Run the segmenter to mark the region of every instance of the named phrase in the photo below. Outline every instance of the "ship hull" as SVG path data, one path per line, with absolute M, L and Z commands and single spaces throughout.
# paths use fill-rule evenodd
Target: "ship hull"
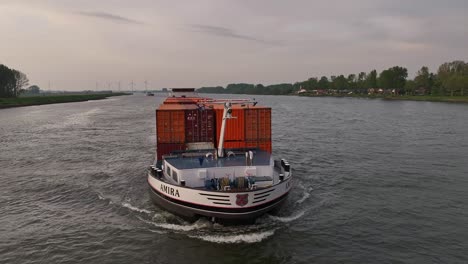
M 156 205 L 170 212 L 189 220 L 194 220 L 202 216 L 213 218 L 221 222 L 250 222 L 262 215 L 268 212 L 278 209 L 286 200 L 290 190 L 291 184 L 291 179 L 271 187 L 255 191 L 243 192 L 238 193 L 210 192 L 197 190 L 175 186 L 169 187 L 177 190 L 172 192 L 165 188 L 167 184 L 149 175 L 148 177 L 149 187 L 149 191 L 151 199 Z M 225 199 L 234 200 L 233 206 L 217 206 L 209 205 L 210 201 L 206 202 L 194 202 L 193 196 L 198 195 L 206 196 L 210 195 L 214 197 L 223 196 L 230 197 Z M 252 201 L 242 206 L 236 205 L 235 201 L 238 195 L 243 196 L 251 197 Z M 261 197 L 269 193 L 271 197 L 262 201 L 261 203 L 253 204 L 255 197 Z M 171 194 L 179 194 L 179 197 Z

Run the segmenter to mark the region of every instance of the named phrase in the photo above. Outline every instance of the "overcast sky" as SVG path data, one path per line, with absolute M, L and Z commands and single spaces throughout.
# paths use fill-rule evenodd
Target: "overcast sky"
M 411 77 L 424 64 L 434 72 L 441 63 L 458 59 L 468 61 L 468 0 L 396 0 L 388 1 L 370 0 L 348 1 L 328 0 L 324 1 L 232 0 L 161 1 L 149 0 L 0 0 L 0 63 L 22 71 L 28 75 L 31 84 L 37 84 L 43 89 L 47 89 L 50 80 L 52 89 L 71 90 L 94 89 L 97 81 L 101 90 L 110 82 L 114 90 L 120 80 L 123 89 L 127 89 L 132 79 L 141 90 L 145 79 L 151 88 L 212 86 L 240 82 L 269 84 L 302 81 L 314 76 L 356 73 L 375 69 L 380 70 L 396 65 L 407 66 Z

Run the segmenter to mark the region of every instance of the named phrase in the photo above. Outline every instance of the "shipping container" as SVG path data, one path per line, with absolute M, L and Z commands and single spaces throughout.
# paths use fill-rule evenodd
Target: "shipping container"
M 168 154 L 171 151 L 184 149 L 186 144 L 200 142 L 212 142 L 217 148 L 220 138 L 220 133 L 224 108 L 224 104 L 214 104 L 205 99 L 195 98 L 182 98 L 167 98 L 165 102 L 161 105 L 156 112 L 157 120 L 157 136 L 158 148 L 163 150 L 158 151 L 158 159 L 164 154 Z M 266 151 L 271 152 L 271 108 L 258 106 L 240 105 L 232 105 L 232 119 L 227 120 L 225 129 L 224 144 L 224 149 L 237 149 L 258 148 Z
M 259 142 L 258 143 L 258 148 L 262 150 L 266 151 L 270 153 L 272 153 L 272 142 L 270 141 L 261 141 Z
M 225 130 L 224 141 L 242 141 L 245 139 L 244 116 L 244 108 L 234 108 L 233 106 L 232 110 L 232 114 L 231 114 L 234 118 L 227 120 Z M 216 119 L 216 135 L 217 143 L 219 143 L 221 126 L 222 126 L 222 120 L 224 109 L 225 108 L 215 107 Z
M 160 110 L 156 110 L 157 138 L 157 143 L 185 143 L 185 114 L 184 110 Z
M 240 149 L 245 148 L 245 143 L 242 141 L 228 141 L 224 143 L 224 149 Z
M 214 110 L 205 108 L 198 108 L 196 109 L 189 109 L 185 110 L 185 127 L 186 135 L 185 133 L 187 143 L 192 142 L 214 142 Z
M 266 151 L 270 153 L 272 152 L 272 146 L 271 141 L 229 141 L 224 143 L 224 149 L 260 149 Z
M 254 141 L 263 140 L 261 141 L 271 140 L 271 108 L 251 108 L 249 109 L 245 109 L 245 141 Z
M 170 154 L 172 152 L 178 151 L 182 151 L 186 149 L 186 145 L 182 143 L 161 143 L 157 142 L 157 150 L 156 148 L 157 156 L 157 160 L 162 160 L 162 156 Z

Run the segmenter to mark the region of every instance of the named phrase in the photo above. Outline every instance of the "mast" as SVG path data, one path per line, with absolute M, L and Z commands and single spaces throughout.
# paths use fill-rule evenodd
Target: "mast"
M 254 98 L 254 100 L 232 99 L 219 99 L 214 102 L 215 103 L 220 103 L 224 101 L 224 108 L 222 122 L 220 133 L 220 139 L 218 145 L 218 149 L 217 151 L 218 157 L 224 157 L 224 140 L 226 125 L 226 123 L 228 119 L 237 118 L 232 116 L 232 104 L 239 104 L 243 105 L 252 104 L 254 107 L 257 103 Z
M 232 112 L 231 106 L 231 102 L 225 102 L 224 107 L 222 123 L 220 134 L 220 141 L 218 147 L 218 157 L 223 157 L 224 155 L 223 144 L 224 146 L 224 138 L 226 123 L 227 119 L 228 119 L 232 118 L 231 114 Z

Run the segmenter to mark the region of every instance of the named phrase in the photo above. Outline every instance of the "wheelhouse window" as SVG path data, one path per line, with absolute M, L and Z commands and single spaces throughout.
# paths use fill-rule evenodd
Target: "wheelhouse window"
M 175 182 L 178 182 L 178 175 L 176 170 L 173 170 L 172 173 L 172 177 Z
M 166 173 L 169 177 L 171 174 L 171 170 L 170 166 L 167 166 L 166 164 Z

